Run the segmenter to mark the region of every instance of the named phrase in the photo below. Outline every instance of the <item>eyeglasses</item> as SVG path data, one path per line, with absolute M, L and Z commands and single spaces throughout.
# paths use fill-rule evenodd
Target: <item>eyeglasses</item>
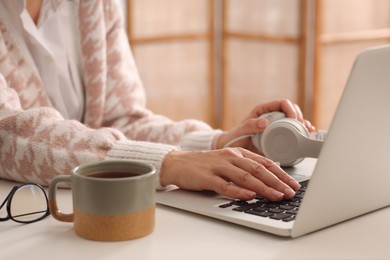
M 0 211 L 6 204 L 7 216 L 5 217 L 0 217 L 0 221 L 6 221 L 10 219 L 16 222 L 21 223 L 30 223 L 38 221 L 44 218 L 50 214 L 48 203 L 48 199 L 46 194 L 44 190 L 41 185 L 35 184 L 24 184 L 22 185 L 13 187 L 13 188 L 2 203 L 0 207 Z

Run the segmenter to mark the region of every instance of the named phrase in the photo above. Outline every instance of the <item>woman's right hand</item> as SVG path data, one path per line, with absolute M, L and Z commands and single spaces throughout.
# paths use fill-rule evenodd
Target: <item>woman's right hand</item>
M 285 198 L 292 198 L 300 187 L 299 183 L 291 177 L 276 163 L 262 156 L 242 148 L 225 148 L 223 149 L 208 151 L 173 151 L 166 156 L 163 163 L 160 174 L 160 183 L 164 186 L 172 184 L 184 189 L 193 190 L 211 190 L 230 198 L 235 199 L 250 200 L 254 198 L 258 195 L 273 201 L 279 201 Z

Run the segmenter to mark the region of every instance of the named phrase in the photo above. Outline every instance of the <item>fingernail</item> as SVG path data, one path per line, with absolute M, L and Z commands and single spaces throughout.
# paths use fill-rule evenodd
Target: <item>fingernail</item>
M 293 180 L 292 179 L 289 183 L 289 186 L 293 188 L 294 190 L 298 190 L 302 187 L 301 186 L 297 181 Z
M 268 124 L 268 120 L 266 119 L 260 119 L 258 122 L 258 126 L 261 130 L 262 129 L 266 128 Z
M 249 191 L 248 191 L 246 195 L 247 195 L 249 201 L 250 200 L 251 200 L 255 199 L 256 195 L 256 193 Z
M 281 200 L 284 196 L 284 194 L 278 191 L 274 190 L 272 192 L 272 196 L 277 200 Z
M 285 188 L 284 190 L 284 194 L 289 198 L 291 198 L 295 196 L 295 192 L 290 188 Z

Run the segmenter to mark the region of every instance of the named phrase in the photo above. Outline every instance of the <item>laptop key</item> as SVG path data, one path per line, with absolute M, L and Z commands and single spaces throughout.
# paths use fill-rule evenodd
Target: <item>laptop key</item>
M 248 210 L 244 212 L 250 214 L 251 214 L 263 217 L 269 217 L 273 215 L 274 215 L 274 213 L 266 212 L 268 211 L 262 212 L 261 212 L 253 210 Z
M 227 208 L 235 204 L 233 203 L 235 202 L 230 202 L 226 203 L 219 205 L 219 208 Z
M 298 202 L 291 202 L 290 205 L 295 207 L 299 207 L 300 205 L 300 201 L 296 201 Z
M 282 213 L 285 211 L 282 209 L 276 208 L 272 208 L 267 211 L 269 212 L 277 214 Z
M 289 214 L 296 215 L 298 213 L 298 209 L 293 209 L 292 210 L 288 210 L 285 212 Z
M 282 219 L 282 221 L 287 222 L 295 220 L 295 215 L 292 215 L 292 216 L 285 218 Z
M 278 220 L 282 220 L 286 218 L 290 217 L 293 215 L 286 213 L 280 213 L 270 216 L 270 218 Z
M 296 207 L 289 205 L 280 205 L 279 207 L 280 209 L 289 210 L 295 209 Z
M 249 204 L 243 205 L 232 209 L 235 211 L 239 211 L 242 212 L 248 210 L 259 206 L 259 204 L 253 203 L 251 204 Z
M 251 210 L 259 212 L 264 212 L 268 210 L 269 209 L 262 206 L 254 208 Z

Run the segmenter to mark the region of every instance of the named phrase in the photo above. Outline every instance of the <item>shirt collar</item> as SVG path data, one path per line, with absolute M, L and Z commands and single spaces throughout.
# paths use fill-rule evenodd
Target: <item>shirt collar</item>
M 65 3 L 69 1 L 74 1 L 72 0 L 43 0 L 42 3 L 40 14 L 38 22 L 38 26 L 43 23 Z M 18 15 L 22 15 L 21 14 L 26 8 L 26 0 L 8 0 L 9 4 L 11 4 Z

